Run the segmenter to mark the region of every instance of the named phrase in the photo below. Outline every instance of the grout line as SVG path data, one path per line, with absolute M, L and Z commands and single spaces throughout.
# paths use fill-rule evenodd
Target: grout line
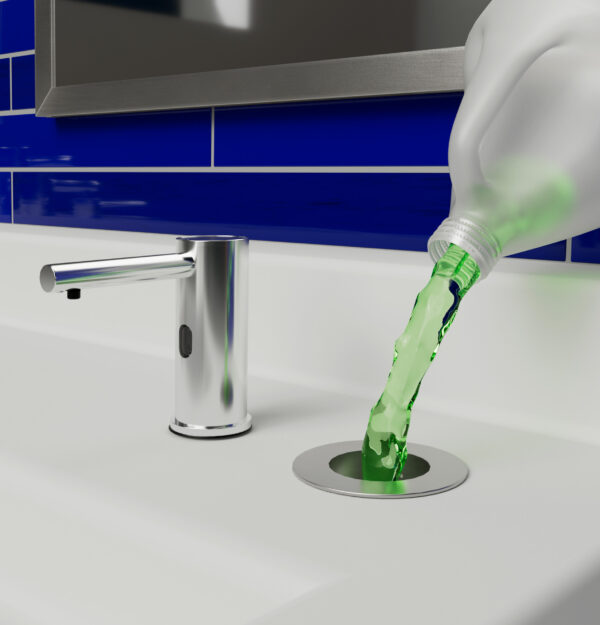
M 26 109 L 6 110 L 0 111 L 0 117 L 8 116 L 23 115 L 28 115 L 35 114 L 35 107 L 30 109 Z M 11 82 L 10 94 L 11 100 L 11 107 L 12 105 L 12 80 Z M 11 79 L 12 77 L 12 70 L 11 72 Z
M 13 104 L 13 97 L 12 76 L 12 58 L 13 57 L 9 58 L 9 108 L 12 112 Z
M 215 164 L 215 111 L 215 107 L 211 107 L 211 167 L 214 168 Z
M 280 166 L 270 167 L 242 166 L 236 167 L 192 166 L 170 167 L 144 166 L 140 167 L 132 166 L 80 167 L 72 166 L 58 167 L 54 166 L 42 167 L 30 166 L 32 167 L 0 167 L 0 172 L 23 172 L 40 173 L 45 172 L 49 173 L 66 172 L 99 173 L 103 172 L 110 173 L 200 173 L 204 172 L 237 173 L 325 173 L 410 174 L 418 173 L 435 174 L 449 173 L 449 168 L 442 166 L 438 167 L 422 166 L 338 166 Z
M 10 175 L 11 195 L 11 223 L 14 224 L 14 189 L 13 176 L 13 172 L 11 172 Z
M 573 239 L 569 238 L 566 241 L 566 255 L 565 262 L 570 263 L 572 262 L 572 240 Z
M 8 58 L 12 58 L 16 57 L 25 56 L 31 55 L 35 53 L 35 49 L 30 49 L 32 50 L 29 50 L 0 54 L 0 59 Z

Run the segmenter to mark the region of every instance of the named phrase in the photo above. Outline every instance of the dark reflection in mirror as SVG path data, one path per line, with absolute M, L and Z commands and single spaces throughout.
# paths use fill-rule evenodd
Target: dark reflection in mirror
M 180 13 L 180 0 L 78 0 L 81 2 L 89 2 L 98 4 L 111 5 L 117 7 L 133 9 L 150 12 L 163 13 L 177 15 Z
M 490 0 L 145 0 L 56 0 L 56 74 L 58 86 L 118 80 L 312 61 L 459 46 L 463 45 L 470 28 Z

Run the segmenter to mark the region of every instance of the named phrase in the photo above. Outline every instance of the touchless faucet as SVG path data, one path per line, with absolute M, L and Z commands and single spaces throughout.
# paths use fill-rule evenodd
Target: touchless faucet
M 170 430 L 177 434 L 197 438 L 227 436 L 245 432 L 252 426 L 246 405 L 247 351 L 247 276 L 248 241 L 245 237 L 227 236 L 196 236 L 177 238 L 178 251 L 172 254 L 46 265 L 41 269 L 40 282 L 46 292 L 66 292 L 70 300 L 79 297 L 80 289 L 135 281 L 177 278 L 176 313 L 175 404 Z

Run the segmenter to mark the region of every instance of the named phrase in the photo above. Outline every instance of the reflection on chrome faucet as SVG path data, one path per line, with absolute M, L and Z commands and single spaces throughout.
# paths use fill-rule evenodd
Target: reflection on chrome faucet
M 247 273 L 248 241 L 245 237 L 217 236 L 178 237 L 178 251 L 172 254 L 46 265 L 41 269 L 40 282 L 46 292 L 66 292 L 69 299 L 78 299 L 81 289 L 136 281 L 173 278 L 177 280 L 176 319 L 175 410 L 169 429 L 175 433 L 191 437 L 206 437 L 227 436 L 247 431 L 251 426 L 251 418 L 246 409 L 247 349 Z

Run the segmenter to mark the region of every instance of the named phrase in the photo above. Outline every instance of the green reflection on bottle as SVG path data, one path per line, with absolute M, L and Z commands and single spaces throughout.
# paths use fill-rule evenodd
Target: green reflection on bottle
M 575 183 L 570 176 L 549 163 L 524 157 L 512 157 L 502 161 L 487 173 L 485 184 L 475 185 L 471 191 L 471 206 L 464 211 L 463 216 L 485 226 L 498 242 L 500 249 L 504 250 L 507 244 L 522 237 L 551 239 L 563 223 L 567 223 L 576 201 Z
M 393 363 L 384 391 L 371 412 L 362 452 L 363 478 L 369 480 L 392 481 L 400 477 L 407 455 L 406 440 L 410 423 L 411 410 L 417 396 L 421 382 L 437 352 L 440 343 L 453 321 L 462 298 L 476 281 L 480 275 L 479 267 L 463 249 L 455 245 L 450 245 L 448 252 L 435 264 L 430 281 L 418 295 L 409 321 L 404 332 L 396 342 Z

